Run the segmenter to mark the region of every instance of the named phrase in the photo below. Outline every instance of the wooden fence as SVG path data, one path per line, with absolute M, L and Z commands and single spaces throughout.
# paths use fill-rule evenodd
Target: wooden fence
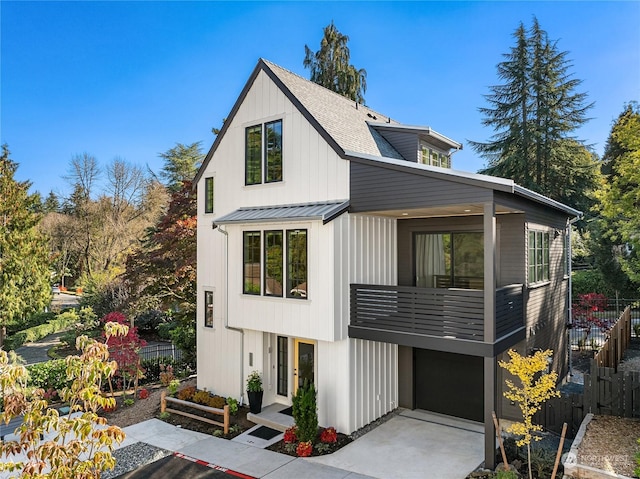
M 167 412 L 180 415 L 211 424 L 223 427 L 223 431 L 225 435 L 229 433 L 230 419 L 230 411 L 228 405 L 224 405 L 223 409 L 209 407 L 191 402 L 182 400 L 167 396 L 165 390 L 161 394 L 161 413 Z M 210 413 L 211 414 L 223 416 L 223 422 L 217 421 L 179 410 L 166 407 L 168 402 Z
M 611 329 L 609 337 L 600 351 L 596 354 L 594 359 L 597 366 L 617 369 L 617 365 L 621 360 L 625 351 L 629 346 L 631 339 L 631 309 L 629 305 L 627 307 Z
M 602 349 L 591 362 L 590 374 L 584 374 L 584 388 L 582 394 L 571 394 L 549 400 L 544 403 L 542 409 L 534 417 L 534 422 L 555 433 L 560 433 L 564 422 L 568 425 L 567 435 L 574 438 L 586 413 L 634 418 L 640 418 L 640 371 L 618 371 L 617 367 L 631 341 L 631 307 L 627 307 L 613 327 L 609 338 L 605 343 Z

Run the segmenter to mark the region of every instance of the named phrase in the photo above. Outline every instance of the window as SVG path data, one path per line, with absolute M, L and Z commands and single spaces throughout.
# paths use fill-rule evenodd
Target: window
M 533 230 L 529 232 L 528 259 L 528 283 L 534 283 L 549 281 L 549 233 L 545 232 Z
M 419 159 L 419 163 L 446 168 L 451 168 L 449 155 L 442 153 L 431 148 L 426 144 L 422 143 L 420 144 Z
M 277 395 L 288 396 L 288 337 L 278 336 L 277 340 Z
M 214 177 L 209 177 L 205 179 L 205 213 L 213 213 L 214 209 Z
M 414 238 L 415 270 L 416 286 L 431 288 L 449 288 L 484 289 L 484 241 L 483 233 L 477 232 L 467 233 L 440 233 L 434 234 L 416 233 Z
M 245 161 L 245 185 L 252 185 L 282 181 L 282 120 L 275 121 L 253 126 L 246 128 L 245 139 L 246 144 Z
M 281 297 L 285 296 L 284 292 L 286 289 L 286 297 L 290 298 L 307 299 L 307 230 L 299 229 L 283 231 L 282 230 L 254 231 L 244 232 L 243 241 L 243 293 L 248 294 Z M 283 254 L 286 249 L 286 260 Z M 265 251 L 262 258 L 261 251 Z
M 264 275 L 264 287 L 265 295 L 270 296 L 277 296 L 282 297 L 283 293 L 283 231 L 267 231 L 264 233 L 265 239 L 265 251 L 264 256 L 265 260 Z
M 306 230 L 287 230 L 287 297 L 307 298 L 307 234 Z
M 205 302 L 204 319 L 204 323 L 205 327 L 213 327 L 214 318 L 213 291 L 205 291 Z
M 260 270 L 261 240 L 261 233 L 258 231 L 252 231 L 248 232 L 244 232 L 243 243 L 243 292 L 246 294 L 254 294 L 259 295 L 261 292 Z

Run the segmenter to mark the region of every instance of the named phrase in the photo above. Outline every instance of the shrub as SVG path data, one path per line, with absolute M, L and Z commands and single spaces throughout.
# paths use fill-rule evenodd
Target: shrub
M 192 400 L 193 402 L 204 405 L 209 405 L 209 401 L 211 397 L 208 391 L 197 390 L 193 395 Z
M 35 326 L 25 330 L 20 331 L 5 340 L 5 347 L 8 349 L 15 349 L 27 342 L 37 341 L 49 335 L 66 329 L 77 321 L 78 317 L 75 311 L 71 310 L 57 315 L 55 318 L 46 323 Z
M 170 395 L 175 395 L 180 385 L 180 381 L 177 379 L 172 379 L 167 387 L 168 390 Z
M 140 331 L 150 332 L 154 332 L 158 330 L 159 326 L 167 321 L 167 315 L 163 312 L 159 310 L 155 309 L 151 309 L 141 313 L 135 317 L 135 321 L 134 323 Z
M 298 441 L 297 434 L 297 430 L 295 426 L 290 428 L 289 428 L 285 431 L 283 439 L 284 443 L 287 444 L 294 443 Z
M 316 404 L 316 391 L 312 382 L 299 388 L 293 398 L 292 410 L 300 441 L 305 442 L 312 442 L 316 439 L 318 431 L 317 402 Z
M 229 411 L 232 416 L 236 415 L 238 411 L 238 401 L 232 397 L 227 397 L 226 401 L 229 406 Z
M 155 382 L 160 381 L 163 386 L 168 386 L 169 382 L 174 379 L 173 370 L 175 362 L 171 357 L 160 357 L 148 359 L 144 359 L 141 361 L 141 365 L 145 372 L 144 382 Z
M 196 387 L 194 386 L 189 386 L 184 388 L 177 392 L 177 397 L 178 399 L 188 401 L 193 400 L 194 396 L 196 393 Z
M 220 409 L 223 409 L 226 403 L 225 399 L 224 398 L 220 396 L 214 395 L 215 396 L 211 396 L 208 402 L 209 407 Z
M 162 323 L 158 325 L 157 332 L 159 337 L 166 340 L 171 340 L 171 333 L 178 325 L 177 321 L 168 322 Z
M 40 313 L 35 313 L 24 319 L 13 320 L 6 323 L 7 335 L 11 335 L 23 330 L 43 324 L 44 324 L 54 319 L 56 315 L 52 312 L 42 312 Z
M 139 394 L 139 399 L 146 399 L 148 398 L 150 394 L 148 390 L 143 388 L 144 389 L 140 389 Z
M 311 441 L 304 441 L 299 443 L 296 449 L 296 454 L 297 452 L 298 457 L 306 457 L 310 456 L 313 450 L 313 446 Z
M 66 363 L 64 359 L 48 361 L 27 366 L 30 375 L 28 384 L 33 387 L 40 388 L 45 390 L 49 389 L 60 390 L 69 386 L 71 382 L 67 376 Z
M 321 442 L 326 443 L 336 443 L 337 441 L 337 433 L 334 427 L 328 427 L 330 428 L 323 429 L 320 435 L 320 438 Z

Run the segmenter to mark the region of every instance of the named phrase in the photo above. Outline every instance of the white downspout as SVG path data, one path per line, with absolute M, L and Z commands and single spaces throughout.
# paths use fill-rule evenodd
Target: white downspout
M 239 403 L 242 407 L 244 399 L 244 389 L 243 385 L 244 377 L 243 369 L 244 351 L 244 331 L 245 330 L 229 326 L 228 322 L 229 316 L 229 306 L 228 308 L 229 300 L 229 263 L 228 244 L 229 240 L 227 231 L 214 224 L 214 228 L 217 228 L 219 232 L 225 235 L 225 309 L 224 326 L 226 330 L 234 331 L 241 334 L 241 351 L 240 358 L 241 356 L 240 367 L 240 399 Z

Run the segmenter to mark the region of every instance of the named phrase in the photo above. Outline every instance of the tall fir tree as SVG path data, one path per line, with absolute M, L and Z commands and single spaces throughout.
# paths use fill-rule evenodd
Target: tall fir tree
M 497 66 L 498 78 L 504 82 L 490 87 L 491 93 L 484 96 L 489 106 L 478 109 L 484 116 L 483 125 L 493 128 L 496 132 L 488 142 L 470 142 L 471 146 L 489 162 L 482 173 L 509 178 L 528 188 L 575 207 L 588 208 L 591 203 L 589 193 L 594 189 L 597 177 L 597 160 L 582 143 L 572 136 L 573 132 L 588 120 L 586 114 L 593 104 L 586 104 L 587 94 L 575 92 L 581 81 L 572 77 L 569 71 L 571 64 L 567 57 L 568 53 L 560 51 L 534 17 L 532 28 L 528 29 L 521 23 L 514 33 L 515 45 Z M 573 185 L 569 196 L 564 188 L 568 181 Z
M 357 68 L 350 63 L 350 51 L 348 45 L 349 37 L 339 32 L 333 22 L 323 29 L 324 34 L 318 51 L 314 52 L 305 44 L 305 57 L 302 65 L 310 70 L 310 80 L 343 96 L 362 104 L 366 103 L 364 97 L 366 90 L 366 70 Z
M 14 177 L 18 164 L 11 160 L 8 146 L 4 143 L 0 157 L 0 323 L 24 318 L 26 315 L 43 310 L 51 298 L 49 260 L 49 252 L 47 240 L 37 227 L 42 217 L 37 211 L 41 202 L 38 194 L 29 194 L 30 181 L 17 182 Z

